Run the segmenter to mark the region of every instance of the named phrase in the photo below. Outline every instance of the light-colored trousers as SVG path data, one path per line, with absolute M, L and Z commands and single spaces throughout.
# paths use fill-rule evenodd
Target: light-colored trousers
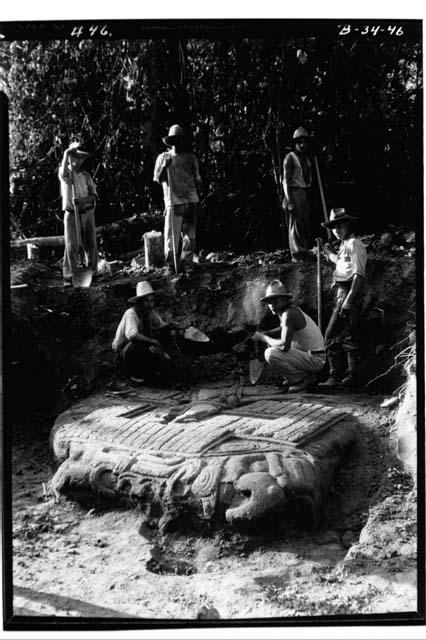
M 71 278 L 76 269 L 81 266 L 80 262 L 74 212 L 64 211 L 64 235 L 65 247 L 63 265 L 63 277 L 68 279 Z M 94 211 L 93 209 L 80 214 L 80 223 L 82 245 L 84 249 L 84 264 L 96 273 L 98 262 L 98 253 L 97 249 Z
M 295 384 L 300 382 L 307 376 L 315 373 L 319 373 L 324 366 L 326 361 L 326 355 L 314 354 L 296 349 L 291 349 L 288 351 L 283 351 L 277 348 L 270 347 L 265 350 L 264 356 L 266 361 L 271 367 L 275 371 L 287 379 L 290 384 Z
M 165 217 L 164 240 L 164 247 L 165 261 L 173 265 L 173 235 L 174 237 L 174 244 L 176 252 L 176 258 L 178 263 L 182 260 L 192 262 L 193 253 L 195 249 L 197 220 L 198 207 L 198 203 L 189 203 L 180 205 L 174 205 L 174 213 L 173 215 L 170 207 L 166 207 Z M 186 247 L 182 240 L 186 235 L 189 239 L 189 243 Z

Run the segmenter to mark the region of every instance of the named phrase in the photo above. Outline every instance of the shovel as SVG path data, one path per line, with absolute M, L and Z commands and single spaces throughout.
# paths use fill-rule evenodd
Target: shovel
M 170 220 L 172 239 L 172 244 L 173 254 L 175 273 L 178 274 L 177 256 L 175 243 L 174 224 L 174 214 L 173 193 L 172 182 L 170 166 L 167 166 L 167 176 L 169 185 L 170 197 Z
M 317 294 L 318 316 L 318 326 L 321 332 L 322 320 L 322 283 L 321 260 L 321 254 L 322 240 L 319 238 L 316 239 L 317 247 Z
M 72 275 L 72 283 L 74 288 L 86 288 L 90 287 L 92 281 L 93 271 L 85 265 L 85 253 L 81 237 L 81 225 L 80 216 L 77 205 L 75 203 L 75 190 L 73 169 L 70 166 L 71 174 L 72 195 L 74 208 L 76 232 L 78 247 L 78 254 L 81 266 L 74 271 Z
M 259 343 L 257 341 L 254 346 L 254 357 L 250 360 L 249 365 L 249 375 L 251 384 L 254 385 L 258 382 L 264 367 L 264 361 L 263 352 Z
M 210 342 L 210 339 L 205 333 L 198 329 L 192 326 L 189 327 L 184 330 L 184 338 L 195 342 Z
M 327 222 L 328 220 L 327 209 L 324 194 L 319 167 L 317 156 L 314 156 L 314 161 L 320 193 L 321 200 L 323 211 L 324 221 Z M 327 236 L 330 241 L 332 235 L 330 229 L 327 229 Z

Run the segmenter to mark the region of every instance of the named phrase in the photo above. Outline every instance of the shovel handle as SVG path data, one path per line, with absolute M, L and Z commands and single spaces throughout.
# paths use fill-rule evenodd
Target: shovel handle
M 173 193 L 172 180 L 170 166 L 167 166 L 167 175 L 169 187 L 170 197 L 170 221 L 172 240 L 172 244 L 173 254 L 175 273 L 178 274 L 177 256 L 176 249 L 174 227 L 174 214 Z
M 317 247 L 317 293 L 318 315 L 318 326 L 321 331 L 322 319 L 322 283 L 321 260 L 321 252 L 322 240 L 319 238 L 316 239 Z

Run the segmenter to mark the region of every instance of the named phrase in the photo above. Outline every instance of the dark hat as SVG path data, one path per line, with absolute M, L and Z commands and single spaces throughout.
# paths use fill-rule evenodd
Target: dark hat
M 337 208 L 331 210 L 330 215 L 330 219 L 326 222 L 321 223 L 323 227 L 330 229 L 336 226 L 337 223 L 352 221 L 356 220 L 356 218 L 347 214 L 344 208 Z

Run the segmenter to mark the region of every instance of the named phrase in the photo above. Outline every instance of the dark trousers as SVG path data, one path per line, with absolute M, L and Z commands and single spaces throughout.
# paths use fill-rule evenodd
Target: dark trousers
M 173 362 L 165 357 L 164 355 L 152 352 L 148 343 L 133 341 L 129 341 L 121 350 L 117 356 L 117 363 L 122 373 L 129 377 L 142 378 L 146 380 L 167 380 L 171 378 L 174 371 Z
M 360 353 L 359 344 L 359 328 L 361 301 L 359 297 L 355 299 L 349 312 L 341 315 L 341 308 L 350 290 L 351 283 L 336 285 L 336 296 L 334 309 L 325 333 L 325 339 L 327 355 L 330 368 L 330 376 L 340 379 L 345 373 L 348 375 L 355 375 L 358 366 Z
M 311 235 L 310 228 L 311 223 L 310 218 L 310 196 L 309 189 L 301 189 L 292 187 L 291 192 L 294 208 L 291 212 L 287 209 L 287 217 L 289 240 L 289 246 L 292 256 L 296 257 L 305 253 L 308 249 Z

